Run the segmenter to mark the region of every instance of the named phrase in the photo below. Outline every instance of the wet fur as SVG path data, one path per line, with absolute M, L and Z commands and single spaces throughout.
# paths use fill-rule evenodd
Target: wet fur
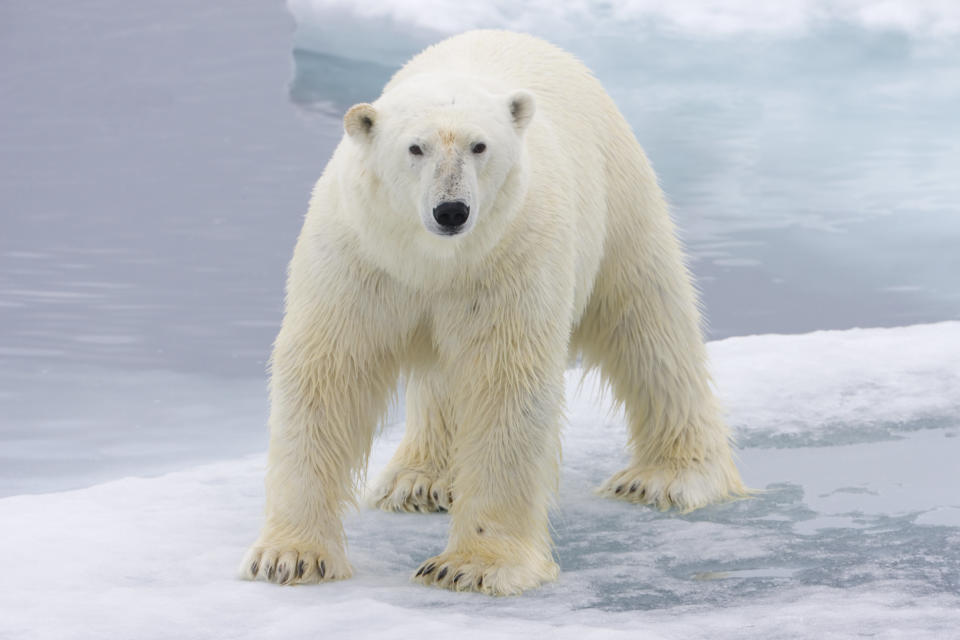
M 745 493 L 732 457 L 728 433 L 710 385 L 695 293 L 660 188 L 641 148 L 617 108 L 588 70 L 570 55 L 533 37 L 483 30 L 461 35 L 425 50 L 396 74 L 376 103 L 354 107 L 345 118 L 346 135 L 317 184 L 289 271 L 286 314 L 272 354 L 270 437 L 266 483 L 266 522 L 242 566 L 242 576 L 282 583 L 309 583 L 350 577 L 341 518 L 364 468 L 374 432 L 401 375 L 407 376 L 407 433 L 371 498 L 383 509 L 413 511 L 450 510 L 452 521 L 447 550 L 422 564 L 413 579 L 427 584 L 499 595 L 519 593 L 557 576 L 548 529 L 548 505 L 557 486 L 565 365 L 579 354 L 588 368 L 597 368 L 628 417 L 630 464 L 600 488 L 607 497 L 686 511 Z M 470 232 L 445 239 L 425 230 L 416 166 L 403 153 L 413 129 L 418 136 L 464 150 L 482 133 L 489 158 L 468 158 L 478 189 Z M 419 104 L 422 83 L 456 94 L 449 108 Z

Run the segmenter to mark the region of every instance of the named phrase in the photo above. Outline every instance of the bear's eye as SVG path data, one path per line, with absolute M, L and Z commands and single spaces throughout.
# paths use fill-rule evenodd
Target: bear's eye
M 408 150 L 412 155 L 416 155 L 418 156 L 423 155 L 423 151 L 421 147 L 418 145 L 411 145 Z
M 471 150 L 475 154 L 482 154 L 486 149 L 486 145 L 481 142 L 473 145 Z

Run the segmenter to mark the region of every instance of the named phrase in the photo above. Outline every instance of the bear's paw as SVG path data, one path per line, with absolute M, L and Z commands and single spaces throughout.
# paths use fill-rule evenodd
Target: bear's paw
M 601 496 L 636 503 L 650 505 L 664 511 L 674 508 L 682 512 L 688 512 L 710 504 L 745 497 L 750 493 L 743 485 L 732 459 L 728 456 L 719 456 L 702 462 L 694 461 L 683 464 L 679 463 L 655 465 L 635 463 L 611 476 L 597 491 Z
M 527 590 L 538 587 L 543 583 L 556 579 L 559 569 L 557 565 L 552 559 L 541 559 L 534 556 L 512 561 L 483 553 L 447 552 L 429 559 L 421 565 L 411 580 L 430 586 L 435 586 L 457 591 L 472 591 L 496 596 L 517 595 Z
M 389 474 L 372 493 L 372 505 L 385 511 L 402 512 L 445 512 L 449 510 L 453 500 L 447 479 L 418 469 L 405 468 L 393 474 Z
M 351 578 L 352 569 L 344 557 L 331 554 L 320 548 L 303 545 L 255 545 L 247 552 L 240 569 L 240 577 L 247 580 L 262 580 L 280 585 L 309 584 Z

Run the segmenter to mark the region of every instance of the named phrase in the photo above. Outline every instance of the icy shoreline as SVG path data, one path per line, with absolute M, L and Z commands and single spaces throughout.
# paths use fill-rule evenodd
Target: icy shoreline
M 955 462 L 960 456 L 960 322 L 909 327 L 734 338 L 709 344 L 715 377 L 741 442 L 740 465 L 748 484 L 766 490 L 755 499 L 711 507 L 683 517 L 601 500 L 591 490 L 622 462 L 623 424 L 596 396 L 595 381 L 589 377 L 578 394 L 579 372 L 568 372 L 568 415 L 559 506 L 552 519 L 562 573 L 558 582 L 513 600 L 429 590 L 407 581 L 419 561 L 443 548 L 447 516 L 397 515 L 364 510 L 348 515 L 347 526 L 355 579 L 316 587 L 281 588 L 235 580 L 236 564 L 256 533 L 262 507 L 263 455 L 251 456 L 148 478 L 126 478 L 75 491 L 0 499 L 0 543 L 11 552 L 0 580 L 0 637 L 37 638 L 134 637 L 138 638 L 346 637 L 405 638 L 435 631 L 482 638 L 546 633 L 557 638 L 845 637 L 862 633 L 877 637 L 944 637 L 960 626 L 960 503 L 957 499 Z M 371 477 L 384 465 L 403 430 L 395 426 L 378 439 L 371 461 Z

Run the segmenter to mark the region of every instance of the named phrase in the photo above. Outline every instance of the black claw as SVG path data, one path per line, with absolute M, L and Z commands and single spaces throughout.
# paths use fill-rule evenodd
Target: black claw
M 462 572 L 458 572 L 454 577 L 452 581 L 455 584 L 463 577 L 464 573 Z
M 259 561 L 254 561 L 250 566 L 250 571 L 251 575 L 255 577 L 257 574 L 259 567 Z
M 297 579 L 302 578 L 305 572 L 306 564 L 305 560 L 301 559 L 297 563 L 296 575 Z
M 436 567 L 435 563 L 430 563 L 425 569 L 423 573 L 424 576 L 428 575 L 433 572 Z
M 482 575 L 478 578 L 477 582 L 477 586 L 478 588 L 482 588 L 483 584 L 483 577 Z
M 637 489 L 639 487 L 639 483 L 635 483 L 631 485 L 629 491 L 630 493 L 634 493 Z
M 424 487 L 418 487 L 418 488 L 415 495 L 419 498 L 422 497 L 424 489 L 422 488 Z
M 624 487 L 623 485 L 619 485 L 615 490 L 615 494 L 619 495 L 620 494 L 623 492 Z
M 276 571 L 276 567 L 273 565 L 271 565 L 267 567 L 267 579 L 272 580 L 274 576 Z
M 289 572 L 286 566 L 287 565 L 283 565 L 277 569 L 277 573 L 280 583 L 286 583 L 290 576 Z
M 421 565 L 416 574 L 415 577 L 419 577 L 423 574 L 425 567 L 424 565 Z
M 432 495 L 433 495 L 433 497 L 434 501 L 439 503 L 439 495 L 438 491 L 434 491 Z
M 448 572 L 448 568 L 447 567 L 443 567 L 437 575 L 437 580 L 441 580 L 446 576 Z
M 325 578 L 326 571 L 325 562 L 321 559 L 319 566 L 319 573 L 321 578 Z

